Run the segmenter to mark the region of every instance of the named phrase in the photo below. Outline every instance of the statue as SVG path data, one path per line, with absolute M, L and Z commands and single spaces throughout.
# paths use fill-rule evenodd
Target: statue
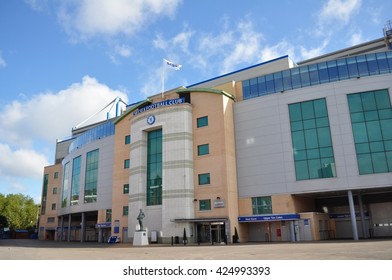
M 143 212 L 141 208 L 138 216 L 137 219 L 139 223 L 140 229 L 138 230 L 143 231 L 143 220 L 145 216 L 144 212 Z

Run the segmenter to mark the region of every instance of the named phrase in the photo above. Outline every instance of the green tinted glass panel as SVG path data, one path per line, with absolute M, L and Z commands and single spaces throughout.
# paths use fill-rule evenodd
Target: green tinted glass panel
M 272 214 L 272 201 L 270 196 L 265 196 L 267 197 L 252 197 L 252 211 L 253 215 L 262 214 Z
M 200 200 L 199 203 L 199 210 L 202 211 L 206 211 L 211 210 L 211 200 L 209 199 L 205 199 L 207 200 Z
M 204 116 L 204 117 L 197 118 L 197 125 L 198 129 L 200 127 L 208 126 L 208 116 Z
M 147 149 L 147 205 L 149 206 L 162 204 L 162 129 L 152 131 L 148 132 Z
M 209 154 L 209 144 L 202 144 L 204 145 L 199 145 L 198 148 L 198 153 L 199 157 L 201 155 L 205 155 Z
M 292 140 L 296 173 L 296 179 L 301 180 L 336 177 L 331 135 L 329 125 L 327 107 L 325 98 L 316 100 L 303 102 L 289 105 L 291 132 L 292 130 Z
M 198 177 L 198 184 L 201 185 L 210 184 L 210 173 L 206 173 L 204 174 L 199 174 Z
M 348 100 L 351 118 L 358 164 L 359 174 L 366 174 L 392 172 L 392 167 L 389 163 L 388 153 L 392 145 L 390 141 L 392 138 L 392 111 L 389 94 L 387 90 L 372 91 L 348 95 Z

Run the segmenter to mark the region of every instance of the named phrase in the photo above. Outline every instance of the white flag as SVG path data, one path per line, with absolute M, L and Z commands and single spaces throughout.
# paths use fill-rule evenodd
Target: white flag
M 165 59 L 163 59 L 165 64 L 175 70 L 181 70 L 179 69 L 183 66 L 182 65 L 173 63 L 174 62 L 169 61 Z

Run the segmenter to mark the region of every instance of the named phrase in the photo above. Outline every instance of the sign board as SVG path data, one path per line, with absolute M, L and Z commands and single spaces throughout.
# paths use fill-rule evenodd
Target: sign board
M 300 219 L 300 215 L 298 214 L 278 214 L 276 215 L 260 215 L 246 216 L 242 216 L 238 217 L 238 221 L 241 222 L 248 222 L 267 221 L 277 221 L 292 220 L 296 220 Z
M 146 111 L 163 107 L 181 104 L 185 102 L 185 98 L 181 97 L 183 98 L 172 99 L 166 100 L 148 105 L 137 110 L 133 112 L 133 116 L 138 115 L 136 114 L 142 113 Z

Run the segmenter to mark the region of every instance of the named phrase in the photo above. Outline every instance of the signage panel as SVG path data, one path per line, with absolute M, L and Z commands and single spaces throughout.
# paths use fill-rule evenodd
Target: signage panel
M 181 97 L 183 98 L 172 99 L 166 100 L 148 105 L 137 110 L 133 112 L 133 116 L 134 116 L 140 113 L 154 109 L 158 109 L 157 108 L 169 106 L 181 104 L 185 102 L 185 98 Z
M 292 220 L 296 220 L 300 219 L 300 215 L 298 214 L 277 214 L 275 215 L 260 215 L 246 216 L 242 216 L 238 217 L 238 221 L 241 222 L 247 222 L 266 221 L 277 221 Z

